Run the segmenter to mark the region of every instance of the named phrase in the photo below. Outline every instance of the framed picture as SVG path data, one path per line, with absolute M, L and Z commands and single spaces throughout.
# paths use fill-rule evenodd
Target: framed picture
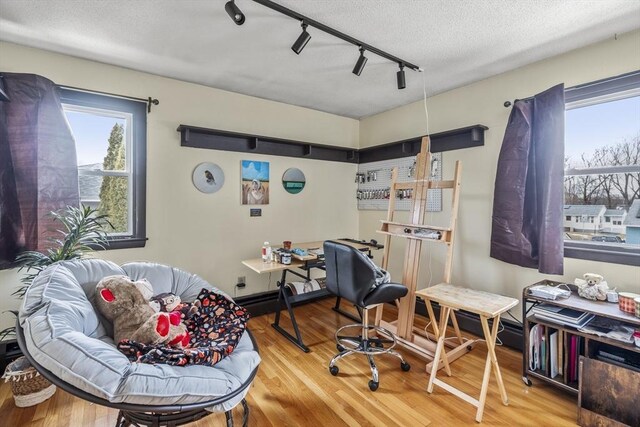
M 241 197 L 242 205 L 262 205 L 269 204 L 269 162 L 265 162 L 246 160 L 241 160 Z

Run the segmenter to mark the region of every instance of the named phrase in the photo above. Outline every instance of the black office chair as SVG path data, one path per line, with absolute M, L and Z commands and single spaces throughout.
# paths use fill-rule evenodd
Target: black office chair
M 324 241 L 324 248 L 326 271 L 326 286 L 329 291 L 342 298 L 353 303 L 362 314 L 362 323 L 343 326 L 336 331 L 336 337 L 337 347 L 340 352 L 330 361 L 329 370 L 333 376 L 338 375 L 339 369 L 335 364 L 338 360 L 350 354 L 355 353 L 365 354 L 369 361 L 373 378 L 368 383 L 370 390 L 375 391 L 379 387 L 378 372 L 373 356 L 379 354 L 390 354 L 399 358 L 401 362 L 401 369 L 409 372 L 410 366 L 399 353 L 392 349 L 397 343 L 395 336 L 389 331 L 378 326 L 368 324 L 368 309 L 381 303 L 392 302 L 406 295 L 408 290 L 404 285 L 396 283 L 388 283 L 376 284 L 376 270 L 365 254 L 350 246 L 332 241 Z M 361 334 L 349 336 L 341 335 L 343 330 L 356 327 L 361 329 Z M 371 330 L 381 333 L 382 337 L 368 335 Z

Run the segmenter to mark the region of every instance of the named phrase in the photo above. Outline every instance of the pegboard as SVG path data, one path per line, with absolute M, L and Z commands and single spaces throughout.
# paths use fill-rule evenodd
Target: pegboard
M 406 182 L 414 180 L 416 176 L 410 176 L 411 169 L 415 169 L 415 156 L 360 164 L 358 164 L 358 174 L 364 174 L 365 179 L 364 183 L 359 182 L 356 175 L 357 189 L 354 195 L 357 199 L 359 190 L 363 197 L 372 196 L 376 198 L 362 198 L 357 200 L 358 210 L 387 210 L 389 200 L 384 191 L 390 189 L 391 183 L 391 174 L 394 167 L 398 167 L 398 175 L 397 182 Z M 442 189 L 430 189 L 427 195 L 427 212 L 437 212 L 442 210 Z M 442 153 L 433 153 L 431 157 L 432 161 L 431 169 L 432 175 L 431 180 L 442 180 Z M 410 211 L 413 198 L 396 199 L 396 205 L 395 210 L 404 211 Z M 376 172 L 376 180 L 369 174 L 370 180 L 366 181 L 367 173 Z

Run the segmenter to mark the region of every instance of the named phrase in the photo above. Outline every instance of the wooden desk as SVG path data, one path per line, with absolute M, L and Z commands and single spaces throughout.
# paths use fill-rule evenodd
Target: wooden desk
M 438 340 L 427 389 L 428 393 L 432 393 L 434 384 L 439 386 L 478 408 L 476 414 L 476 421 L 481 423 L 492 365 L 504 406 L 509 404 L 495 352 L 495 344 L 497 336 L 500 315 L 519 303 L 517 299 L 455 286 L 443 283 L 416 292 L 416 294 L 424 299 L 431 319 L 434 324 L 434 330 Z M 440 380 L 436 377 L 441 356 L 447 375 L 452 376 L 446 354 L 443 350 L 447 325 L 451 310 L 461 309 L 479 315 L 488 349 L 480 395 L 478 400 Z M 430 302 L 438 302 L 441 307 L 441 316 L 438 325 Z M 493 319 L 493 325 L 490 330 L 488 319 Z
M 242 261 L 242 264 L 259 274 L 276 272 L 286 270 L 290 268 L 299 268 L 304 266 L 305 262 L 297 260 L 292 259 L 291 264 L 287 265 L 281 263 L 275 262 L 265 262 L 260 258 L 256 258 Z
M 243 264 L 259 274 L 286 270 L 294 268 L 298 268 L 307 267 L 310 261 L 318 261 L 318 257 L 314 254 L 309 253 L 308 255 L 302 256 L 292 253 L 292 260 L 291 264 L 287 265 L 276 262 L 265 262 L 260 258 L 251 259 L 242 261 Z M 322 249 L 324 241 L 313 241 L 315 242 L 292 243 L 292 248 L 298 248 L 307 250 L 314 249 Z M 335 241 L 351 246 L 362 251 L 370 250 L 372 246 L 359 243 L 350 242 L 345 240 L 335 239 Z M 279 248 L 282 246 L 274 246 L 274 248 Z
M 303 256 L 292 253 L 292 262 L 287 265 L 276 262 L 265 262 L 260 258 L 244 260 L 242 264 L 259 274 L 281 272 L 281 279 L 277 282 L 279 290 L 278 295 L 279 308 L 276 312 L 275 319 L 271 326 L 306 353 L 310 350 L 304 343 L 293 312 L 293 303 L 307 301 L 311 299 L 330 295 L 326 289 L 296 296 L 289 296 L 285 290 L 286 280 L 286 275 L 290 273 L 307 281 L 311 280 L 310 271 L 314 268 L 324 269 L 324 260 L 311 253 Z M 284 329 L 280 326 L 280 315 L 283 308 L 287 308 L 294 331 L 295 336 Z M 298 248 L 307 250 L 323 248 L 324 241 L 313 241 L 315 242 L 292 243 L 292 248 Z M 381 247 L 339 239 L 334 240 L 362 251 L 369 251 L 373 248 L 377 249 Z M 361 321 L 351 314 L 340 309 L 340 297 L 338 297 L 333 310 L 356 321 Z M 304 270 L 304 274 L 294 270 Z

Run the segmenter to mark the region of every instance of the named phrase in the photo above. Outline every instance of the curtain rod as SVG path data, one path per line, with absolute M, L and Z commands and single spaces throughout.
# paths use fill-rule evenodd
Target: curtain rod
M 565 89 L 566 102 L 572 102 L 586 98 L 585 94 L 592 97 L 594 92 L 599 96 L 605 95 L 618 92 L 640 88 L 640 70 L 633 71 L 616 76 L 576 85 Z M 528 101 L 534 98 L 532 97 L 520 99 L 515 99 L 513 103 L 520 101 Z M 511 101 L 505 101 L 503 105 L 507 107 L 512 105 Z
M 404 60 L 341 32 L 290 9 L 276 3 L 270 0 L 252 0 L 255 2 L 294 19 L 301 21 L 308 25 L 347 42 L 360 47 L 370 52 L 396 63 L 401 64 L 406 67 L 415 71 L 423 71 L 419 66 Z
M 62 85 L 57 85 L 58 88 L 93 94 L 98 94 L 118 98 L 132 100 L 147 103 L 147 112 L 150 113 L 152 105 L 159 105 L 159 100 L 155 98 L 149 97 L 147 99 L 129 96 L 100 91 L 92 90 L 70 86 Z

